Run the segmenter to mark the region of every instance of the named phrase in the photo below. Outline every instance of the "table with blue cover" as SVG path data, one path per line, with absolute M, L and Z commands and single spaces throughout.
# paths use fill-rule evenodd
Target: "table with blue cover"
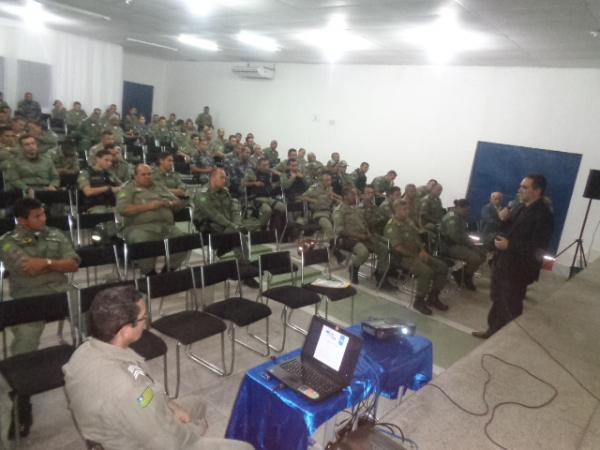
M 299 355 L 299 349 L 249 370 L 242 381 L 226 432 L 226 437 L 250 442 L 258 450 L 307 450 L 309 438 L 321 425 L 344 409 L 349 408 L 372 395 L 380 394 L 388 399 L 396 399 L 401 387 L 417 390 L 432 379 L 432 343 L 424 337 L 398 337 L 382 341 L 361 334 L 360 325 L 354 325 L 347 330 L 364 338 L 363 348 L 351 384 L 338 394 L 318 403 L 312 402 L 293 390 L 283 387 L 278 380 L 266 375 L 269 368 Z

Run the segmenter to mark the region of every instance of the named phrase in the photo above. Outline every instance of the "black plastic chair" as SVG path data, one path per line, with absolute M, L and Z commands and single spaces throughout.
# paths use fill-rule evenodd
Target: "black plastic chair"
M 299 247 L 301 255 L 301 279 L 302 287 L 325 298 L 325 318 L 328 318 L 328 306 L 329 302 L 339 301 L 347 298 L 351 298 L 351 316 L 350 314 L 351 323 L 354 323 L 354 309 L 355 297 L 357 290 L 353 287 L 349 285 L 345 287 L 327 287 L 304 283 L 304 269 L 308 266 L 322 264 L 326 266 L 326 276 L 331 281 L 331 275 L 330 256 L 328 248 L 313 248 L 307 251 L 303 247 Z
M 9 217 L 7 218 L 0 218 L 0 236 L 10 231 L 14 230 L 15 226 L 16 226 L 15 219 L 14 217 Z
M 104 223 L 111 222 L 116 222 L 116 218 L 114 212 L 110 212 L 106 213 L 89 213 L 78 214 L 75 221 L 76 223 L 76 228 L 77 244 L 82 246 L 82 230 L 92 230 L 97 226 Z
M 188 233 L 191 233 L 192 229 L 192 221 L 193 213 L 191 207 L 185 207 L 181 209 L 174 213 L 174 221 L 177 222 L 186 222 L 188 225 Z
M 280 274 L 289 273 L 294 283 L 294 270 L 289 251 L 283 251 L 264 254 L 259 256 L 259 271 L 260 285 L 258 297 L 261 301 L 264 298 L 272 300 L 282 304 L 283 308 L 281 316 L 283 332 L 281 347 L 277 348 L 270 345 L 271 349 L 277 352 L 281 352 L 285 347 L 286 336 L 288 327 L 302 334 L 307 335 L 307 331 L 299 326 L 290 322 L 292 311 L 306 306 L 315 305 L 315 315 L 317 314 L 320 301 L 319 295 L 297 286 L 292 285 L 286 285 L 270 288 L 270 275 L 267 281 L 267 290 L 263 290 L 263 278 L 269 274 L 276 273 Z M 252 334 L 251 336 L 262 342 L 260 338 Z
M 165 239 L 166 251 L 166 264 L 168 269 L 171 270 L 171 258 L 173 254 L 185 252 L 190 252 L 195 249 L 201 249 L 203 262 L 206 263 L 204 248 L 204 242 L 201 234 L 195 233 L 193 234 L 188 234 L 171 238 Z M 189 257 L 188 261 L 183 264 L 185 266 L 189 266 Z
M 166 257 L 166 248 L 164 240 L 154 240 L 156 241 L 151 241 L 136 243 L 124 243 L 123 247 L 124 261 L 124 267 L 123 272 L 125 280 L 128 278 L 130 265 L 133 266 L 133 264 L 136 260 L 150 258 L 156 258 L 161 256 Z M 135 268 L 133 267 L 133 279 L 135 279 Z
M 65 232 L 67 232 L 72 242 L 75 242 L 75 238 L 74 221 L 72 216 L 69 213 L 68 215 L 56 216 L 47 216 L 46 223 L 47 226 L 53 227 Z
M 244 252 L 241 232 L 231 232 L 229 233 L 209 234 L 209 262 L 211 263 L 215 262 L 215 256 L 219 257 L 231 251 L 235 248 L 241 248 Z
M 11 208 L 18 199 L 23 198 L 23 193 L 21 190 L 13 191 L 4 191 L 3 189 L 0 193 L 0 209 Z
M 131 350 L 132 349 L 146 360 L 150 360 L 161 356 L 163 357 L 164 385 L 167 396 L 169 395 L 168 385 L 167 346 L 163 339 L 146 329 L 144 329 L 139 340 L 130 345 Z M 96 285 L 78 289 L 77 298 L 78 315 L 79 319 L 77 327 L 79 332 L 78 335 L 82 341 L 86 334 L 84 330 L 87 329 L 84 322 L 84 315 L 88 312 L 95 297 L 99 292 L 105 289 L 129 285 L 134 285 L 134 281 L 126 281 L 124 282 L 119 282 Z
M 161 273 L 138 281 L 138 288 L 147 294 L 147 300 L 148 322 L 151 327 L 163 334 L 176 340 L 176 366 L 177 374 L 175 398 L 179 396 L 180 376 L 180 347 L 184 346 L 185 355 L 195 362 L 222 376 L 229 375 L 225 365 L 225 338 L 224 333 L 227 328 L 226 324 L 219 318 L 198 310 L 195 295 L 196 289 L 192 269 L 183 269 L 177 271 Z M 162 298 L 187 291 L 192 295 L 194 308 L 167 315 L 154 321 L 152 317 L 151 299 L 156 298 Z M 192 344 L 217 334 L 221 334 L 221 350 L 222 368 L 190 352 Z
M 270 355 L 269 338 L 269 316 L 273 313 L 267 305 L 244 298 L 242 291 L 238 264 L 237 260 L 227 260 L 200 267 L 194 268 L 193 273 L 196 280 L 200 276 L 202 281 L 201 302 L 203 310 L 225 320 L 230 323 L 229 331 L 231 335 L 231 345 L 232 349 L 231 362 L 229 373 L 233 371 L 235 356 L 235 342 L 260 355 L 266 357 Z M 235 327 L 245 327 L 264 319 L 266 331 L 265 349 L 263 353 L 243 341 L 235 338 Z M 204 292 L 206 288 L 221 283 L 227 284 L 232 279 L 237 281 L 237 287 L 240 293 L 240 297 L 227 297 L 223 300 L 204 305 Z
M 61 174 L 60 177 L 60 187 L 65 189 L 76 188 L 78 184 L 78 174 Z
M 81 260 L 79 265 L 79 269 L 86 269 L 86 283 L 89 287 L 90 283 L 89 269 L 94 268 L 94 284 L 97 284 L 97 267 L 105 265 L 114 265 L 117 277 L 120 281 L 122 277 L 118 262 L 118 255 L 116 245 L 93 245 L 89 246 L 77 247 L 76 252 Z
M 61 344 L 22 354 L 16 355 L 0 361 L 0 372 L 14 393 L 13 398 L 15 441 L 18 448 L 20 437 L 19 410 L 18 412 L 19 399 L 28 397 L 60 387 L 64 385 L 64 376 L 61 367 L 68 362 L 75 349 L 74 345 Z M 53 294 L 38 296 L 0 302 L 0 329 L 23 324 L 40 321 L 50 322 L 72 318 L 66 293 Z M 74 330 L 73 323 L 70 329 Z

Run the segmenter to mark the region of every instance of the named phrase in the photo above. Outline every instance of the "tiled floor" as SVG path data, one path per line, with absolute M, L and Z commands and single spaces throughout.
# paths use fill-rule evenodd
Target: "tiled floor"
M 484 269 L 482 277 L 477 280 L 478 292 L 467 292 L 450 284 L 441 297 L 451 306 L 447 313 L 436 313 L 431 317 L 422 316 L 409 308 L 410 295 L 404 293 L 384 294 L 374 291 L 374 281 L 362 279 L 356 300 L 355 323 L 370 316 L 397 317 L 416 324 L 418 334 L 428 337 L 433 342 L 435 372 L 439 374 L 452 365 L 464 373 L 464 380 L 473 380 L 454 387 L 468 393 L 480 379 L 479 369 L 462 362 L 461 358 L 473 351 L 477 354 L 482 342 L 470 336 L 470 330 L 484 328 L 489 303 L 489 282 Z M 226 378 L 216 376 L 186 358 L 182 358 L 182 376 L 181 395 L 197 394 L 208 404 L 209 436 L 223 436 L 239 384 L 246 370 L 265 360 L 259 356 L 239 347 L 236 350 L 236 364 L 234 374 Z M 494 448 L 481 435 L 481 425 L 485 419 L 473 420 L 473 431 L 461 431 L 461 441 L 478 446 L 449 445 L 456 433 L 450 425 L 435 429 L 435 433 L 421 428 L 406 418 L 414 414 L 457 417 L 468 422 L 470 418 L 461 415 L 437 393 L 430 389 L 426 394 L 431 398 L 431 406 L 414 403 L 415 394 L 399 407 L 390 401 L 381 409 L 386 419 L 401 425 L 418 437 L 430 434 L 438 436 L 437 440 L 419 439 L 420 448 Z M 24 440 L 22 448 L 35 449 L 83 449 L 84 445 L 76 430 L 68 410 L 62 388 L 51 392 L 38 395 L 33 398 L 35 423 L 30 436 Z M 547 432 L 555 434 L 564 448 L 589 448 L 594 441 L 587 437 L 583 442 L 575 442 L 580 434 L 572 430 L 584 428 L 586 419 L 590 422 L 590 432 L 600 434 L 600 414 L 597 410 L 597 404 L 574 397 L 577 403 L 564 402 L 557 410 L 548 409 L 541 415 L 537 428 L 529 430 L 534 434 Z M 541 281 L 529 291 L 526 310 L 535 310 L 544 306 L 552 309 L 550 294 L 565 281 L 550 273 L 544 273 Z M 350 323 L 350 301 L 341 301 L 329 306 L 330 318 L 343 323 Z M 214 361 L 218 359 L 219 338 L 212 338 L 194 346 L 196 351 Z M 512 411 L 492 423 L 489 433 L 499 433 L 508 417 L 515 421 L 530 412 Z M 534 400 L 540 387 L 533 383 L 521 384 L 515 395 L 525 401 L 529 396 Z M 170 385 L 173 390 L 175 377 L 174 345 L 170 339 L 165 338 L 169 345 L 169 369 Z M 270 304 L 273 310 L 271 330 L 276 339 L 280 336 L 279 309 L 276 304 Z M 148 362 L 154 378 L 162 382 L 162 359 Z M 303 337 L 291 331 L 286 349 L 290 350 L 299 347 L 303 342 Z M 494 386 L 509 383 L 514 374 L 502 368 L 500 377 L 494 379 Z M 55 343 L 55 325 L 48 325 L 44 335 L 44 344 Z M 567 413 L 571 419 L 556 427 L 552 426 L 553 418 Z M 293 319 L 307 324 L 310 318 L 310 311 L 297 313 Z M 177 299 L 166 305 L 166 312 L 182 307 L 183 299 Z M 516 336 L 504 344 L 507 354 L 515 346 L 521 345 Z M 482 408 L 479 400 L 475 397 L 468 405 L 474 409 Z M 335 276 L 348 277 L 345 267 L 334 271 Z M 244 296 L 254 299 L 256 292 L 245 287 Z M 502 395 L 490 388 L 489 399 Z M 589 354 L 594 353 L 594 346 L 582 350 Z M 221 290 L 217 290 L 212 297 L 222 296 Z M 258 325 L 255 330 L 260 333 L 265 329 Z M 545 368 L 543 364 L 535 369 L 543 372 Z M 581 414 L 572 413 L 571 408 L 580 410 Z M 513 442 L 504 440 L 510 449 Z M 445 382 L 442 374 L 439 383 Z M 584 314 L 578 320 L 585 321 Z M 596 411 L 592 421 L 589 417 Z

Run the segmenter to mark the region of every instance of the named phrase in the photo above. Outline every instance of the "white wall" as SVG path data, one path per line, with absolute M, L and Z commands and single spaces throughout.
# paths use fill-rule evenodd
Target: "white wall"
M 371 176 L 380 175 L 393 168 L 398 172 L 400 186 L 410 181 L 419 184 L 434 176 L 445 185 L 443 199 L 445 204 L 465 194 L 477 141 L 487 141 L 584 154 L 560 248 L 578 235 L 587 202 L 581 198 L 589 168 L 600 168 L 600 70 L 573 69 L 391 66 L 345 66 L 278 64 L 274 81 L 241 79 L 231 73 L 231 63 L 196 63 L 178 62 L 168 66 L 167 109 L 185 117 L 194 117 L 204 105 L 210 105 L 217 126 L 225 127 L 226 132 L 254 132 L 258 143 L 265 145 L 273 138 L 277 138 L 282 149 L 302 146 L 317 153 L 320 160 L 325 160 L 331 151 L 339 151 L 353 170 L 363 159 L 371 163 Z M 600 218 L 600 205 L 594 201 L 584 241 L 587 249 L 594 229 Z M 593 247 L 600 250 L 600 236 Z
M 0 20 L 0 56 L 5 57 L 5 84 L 4 88 L 5 98 L 11 106 L 16 107 L 17 102 L 23 98 L 23 92 L 17 92 L 17 60 L 25 60 L 52 65 L 51 99 L 60 98 L 69 109 L 74 100 L 81 101 L 88 114 L 95 107 L 105 108 L 110 103 L 121 104 L 122 92 L 122 47 L 107 43 L 55 31 L 45 30 L 33 33 L 22 28 L 16 21 Z M 44 111 L 49 111 L 51 105 L 41 105 Z
M 167 111 L 166 106 L 167 82 L 167 68 L 168 62 L 163 60 L 126 53 L 124 56 L 123 69 L 123 80 L 133 82 L 154 86 L 153 97 L 153 114 L 167 115 L 172 111 Z

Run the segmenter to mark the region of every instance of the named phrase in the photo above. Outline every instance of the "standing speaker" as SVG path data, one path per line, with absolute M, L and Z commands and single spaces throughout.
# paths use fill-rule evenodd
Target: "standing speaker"
M 600 170 L 595 170 L 591 169 L 588 178 L 586 186 L 584 192 L 583 196 L 586 198 L 600 200 Z

